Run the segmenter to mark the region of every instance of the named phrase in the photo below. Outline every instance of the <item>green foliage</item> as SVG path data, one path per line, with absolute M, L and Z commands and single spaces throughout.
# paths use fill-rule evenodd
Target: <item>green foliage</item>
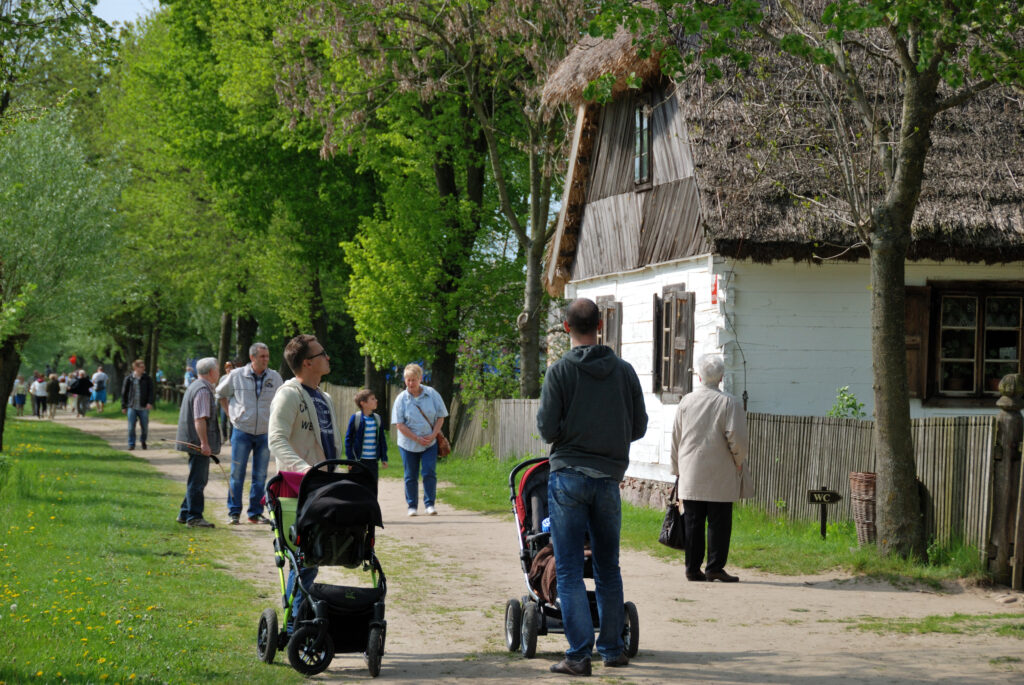
M 501 340 L 496 340 L 479 331 L 470 331 L 459 350 L 458 361 L 458 376 L 461 389 L 460 400 L 470 406 L 479 401 L 519 397 L 519 379 L 517 371 L 517 349 L 507 341 L 502 344 Z
M 63 111 L 51 111 L 36 121 L 19 124 L 11 134 L 0 138 L 0 311 L 4 326 L 0 331 L 0 341 L 11 335 L 31 336 L 58 320 L 67 323 L 72 316 L 88 316 L 96 307 L 106 279 L 113 274 L 107 267 L 114 236 L 114 204 L 120 180 L 89 167 L 82 147 L 72 134 L 70 117 Z
M 248 542 L 225 529 L 189 530 L 175 522 L 183 485 L 161 477 L 147 463 L 108 448 L 104 441 L 49 422 L 15 421 L 9 425 L 6 457 L 14 470 L 0 500 L 0 517 L 4 522 L 4 543 L 0 548 L 0 568 L 5 569 L 0 586 L 0 622 L 9 638 L 0 663 L 0 681 L 14 683 L 37 682 L 194 682 L 210 683 L 265 682 L 300 683 L 304 678 L 280 662 L 272 669 L 254 657 L 255 624 L 262 609 L 276 604 L 251 584 L 227 572 L 225 559 L 246 559 Z
M 844 386 L 837 389 L 837 396 L 832 408 L 825 414 L 830 417 L 843 418 L 863 419 L 867 416 L 863 410 L 864 404 L 858 401 L 853 393 L 849 391 L 849 386 Z

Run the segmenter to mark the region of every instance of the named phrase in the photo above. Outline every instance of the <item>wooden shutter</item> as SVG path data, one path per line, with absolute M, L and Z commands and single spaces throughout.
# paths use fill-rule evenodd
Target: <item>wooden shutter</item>
M 931 299 L 931 286 L 906 286 L 905 291 L 905 324 L 908 381 L 909 397 L 923 399 L 927 396 L 929 338 Z
M 662 392 L 661 374 L 662 364 L 662 350 L 663 304 L 662 299 L 656 292 L 653 296 L 653 343 L 652 366 L 652 392 L 657 394 Z
M 672 382 L 670 390 L 674 394 L 682 395 L 692 391 L 692 377 L 694 338 L 695 292 L 680 292 L 675 294 L 673 311 L 672 330 Z
M 607 304 L 602 313 L 603 315 L 606 345 L 613 349 L 616 354 L 621 356 L 621 334 L 622 312 L 622 302 L 611 301 Z

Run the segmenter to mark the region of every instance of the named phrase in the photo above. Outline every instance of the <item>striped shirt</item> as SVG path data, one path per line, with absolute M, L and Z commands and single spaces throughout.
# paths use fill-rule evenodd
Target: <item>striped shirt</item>
M 376 460 L 377 457 L 376 450 L 377 424 L 372 414 L 363 416 L 364 426 L 364 432 L 361 456 L 362 459 Z
M 211 414 L 210 406 L 213 393 L 212 387 L 208 382 L 203 379 L 198 379 L 209 386 L 210 392 L 197 392 L 193 399 L 193 419 L 209 418 Z

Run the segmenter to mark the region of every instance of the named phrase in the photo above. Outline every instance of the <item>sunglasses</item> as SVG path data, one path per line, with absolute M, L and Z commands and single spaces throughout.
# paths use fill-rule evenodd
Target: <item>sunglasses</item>
M 327 355 L 326 349 L 323 349 L 321 352 L 316 354 L 312 355 L 306 357 L 306 360 L 311 360 L 316 358 L 322 356 L 326 357 Z

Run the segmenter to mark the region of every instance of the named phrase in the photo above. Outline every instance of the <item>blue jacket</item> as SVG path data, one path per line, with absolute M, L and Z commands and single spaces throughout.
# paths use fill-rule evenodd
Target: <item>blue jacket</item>
M 347 459 L 360 459 L 363 447 L 365 426 L 365 420 L 361 411 L 350 416 L 345 438 L 345 450 Z M 372 413 L 377 425 L 377 459 L 387 465 L 387 449 L 386 434 L 379 415 Z

